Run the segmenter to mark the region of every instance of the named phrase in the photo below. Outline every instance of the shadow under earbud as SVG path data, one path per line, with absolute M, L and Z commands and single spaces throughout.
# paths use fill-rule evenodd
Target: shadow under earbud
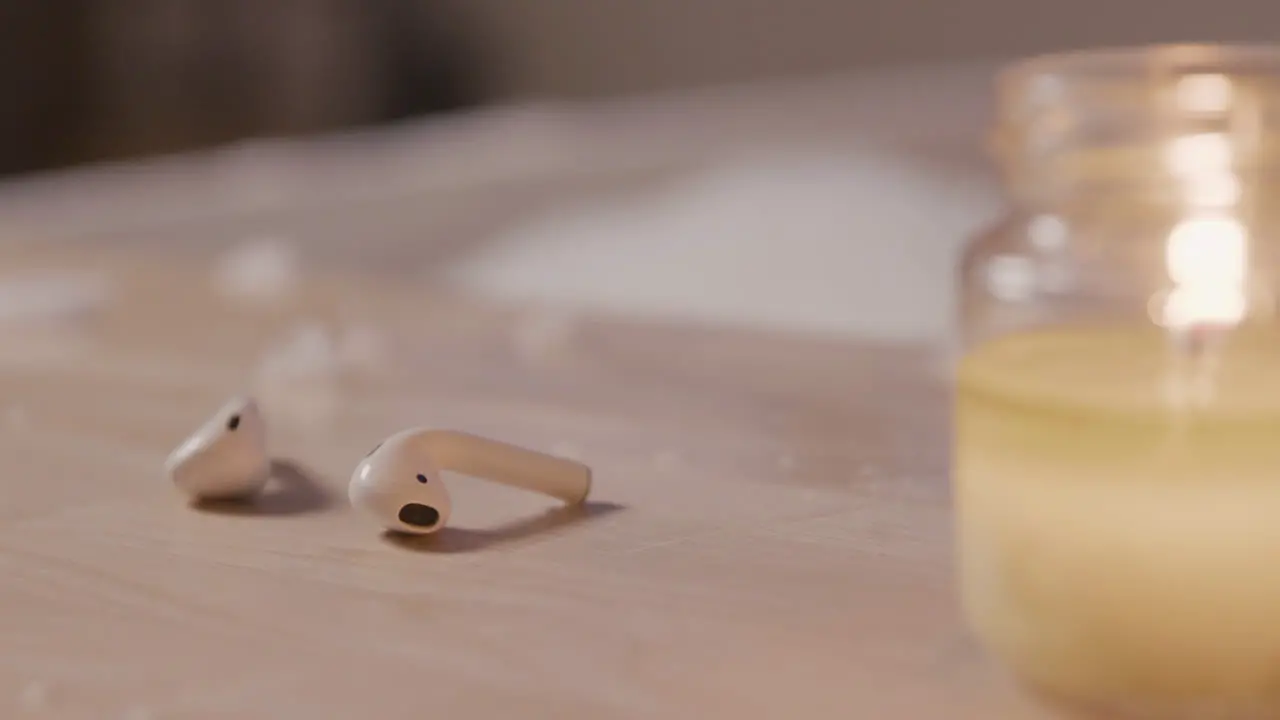
M 512 543 L 560 528 L 594 519 L 625 509 L 623 505 L 607 502 L 587 502 L 582 504 L 554 508 L 541 514 L 487 529 L 472 529 L 447 526 L 430 535 L 415 535 L 386 530 L 383 535 L 384 540 L 398 547 L 416 552 L 448 554 L 477 551 L 508 543 Z
M 332 497 L 311 471 L 291 460 L 272 459 L 270 467 L 270 479 L 263 491 L 254 497 L 241 500 L 199 500 L 192 506 L 202 511 L 233 515 L 249 515 L 278 516 L 310 513 L 324 510 L 333 503 Z

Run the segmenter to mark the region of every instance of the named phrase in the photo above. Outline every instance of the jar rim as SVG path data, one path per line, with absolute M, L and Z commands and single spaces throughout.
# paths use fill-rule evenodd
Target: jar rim
M 1280 43 L 1176 43 L 1109 47 L 1063 51 L 1033 56 L 1012 62 L 998 72 L 997 85 L 1007 91 L 1018 89 L 1046 78 L 1057 78 L 1081 83 L 1127 81 L 1150 76 L 1207 73 L 1234 75 L 1280 74 Z
M 1169 164 L 1172 143 L 1189 137 L 1218 138 L 1223 150 L 1189 144 L 1184 148 L 1199 167 L 1215 151 L 1212 167 L 1257 177 L 1280 176 L 1280 43 L 1243 43 L 1239 44 L 1155 44 L 1079 50 L 1030 57 L 1007 65 L 997 76 L 997 110 L 988 148 L 1016 183 L 1034 188 L 1039 195 L 1059 195 L 1073 188 L 1120 182 L 1132 195 L 1140 185 L 1149 185 L 1164 194 L 1166 186 L 1181 190 L 1186 169 L 1174 170 Z

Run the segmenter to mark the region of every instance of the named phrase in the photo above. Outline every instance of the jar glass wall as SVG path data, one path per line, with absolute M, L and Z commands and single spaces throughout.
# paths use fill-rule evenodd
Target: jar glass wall
M 1011 210 L 997 225 L 972 241 L 962 267 L 961 329 L 966 348 L 957 375 L 954 474 L 962 600 L 971 625 L 992 652 L 1024 682 L 1072 707 L 1106 707 L 1124 717 L 1280 717 L 1280 327 L 1274 319 L 1280 276 L 1280 144 L 1280 47 L 1166 46 L 1048 56 L 1013 65 L 1001 77 L 993 150 L 1005 172 Z

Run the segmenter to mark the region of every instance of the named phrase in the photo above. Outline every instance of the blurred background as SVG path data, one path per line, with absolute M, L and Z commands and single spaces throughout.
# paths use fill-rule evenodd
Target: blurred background
M 933 338 L 947 329 L 950 267 L 959 244 L 999 203 L 996 179 L 981 154 L 991 72 L 1008 58 L 1062 49 L 1155 42 L 1265 40 L 1280 26 L 1280 4 L 1264 0 L 1080 0 L 1073 2 L 891 0 L 277 0 L 0 0 L 0 92 L 1 232 L 61 237 L 90 234 L 122 243 L 169 233 L 165 244 L 200 249 L 262 232 L 285 238 L 316 256 L 399 273 L 418 273 L 497 297 L 615 311 L 902 339 Z

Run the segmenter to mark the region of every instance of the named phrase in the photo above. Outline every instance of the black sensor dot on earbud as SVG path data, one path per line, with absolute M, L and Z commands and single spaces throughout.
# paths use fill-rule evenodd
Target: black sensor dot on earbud
M 236 430 L 239 426 L 241 421 L 241 416 L 238 414 L 234 414 L 229 418 L 227 422 L 227 426 L 228 430 L 232 431 Z
M 419 482 L 425 484 L 428 482 L 427 476 L 423 474 L 418 474 L 416 477 Z

